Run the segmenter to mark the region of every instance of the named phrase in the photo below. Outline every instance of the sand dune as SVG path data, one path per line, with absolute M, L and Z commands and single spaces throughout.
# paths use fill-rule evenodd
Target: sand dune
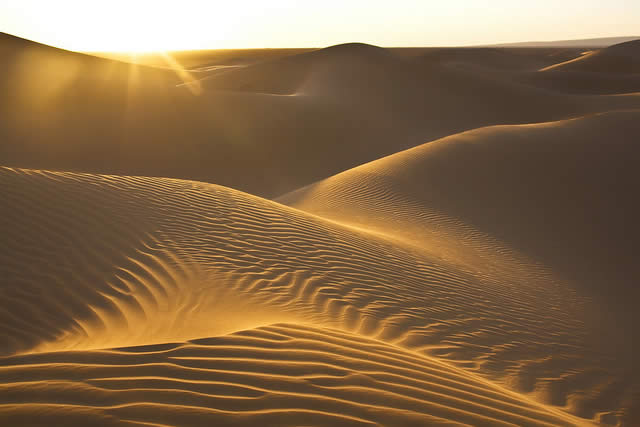
M 450 257 L 438 247 L 421 249 L 385 235 L 343 225 L 231 189 L 188 181 L 4 169 L 1 179 L 10 203 L 3 207 L 3 234 L 9 237 L 1 257 L 6 276 L 2 291 L 5 299 L 0 326 L 7 339 L 2 354 L 94 349 L 182 341 L 281 322 L 337 328 L 446 360 L 515 391 L 531 393 L 539 402 L 562 406 L 581 417 L 608 419 L 627 412 L 633 384 L 606 354 L 592 349 L 587 321 L 594 304 L 540 266 L 480 233 L 470 234 L 473 244 Z M 446 246 L 453 248 L 457 239 L 455 227 Z
M 619 68 L 612 64 L 603 64 L 599 73 L 580 65 L 593 56 L 605 55 L 602 51 L 571 48 L 560 49 L 556 48 L 444 48 L 440 49 L 426 49 L 421 61 L 435 65 L 445 65 L 467 69 L 477 75 L 492 73 L 497 80 L 514 82 L 562 94 L 579 95 L 598 95 L 631 93 L 640 92 L 640 73 L 619 72 L 626 67 L 622 58 Z M 633 54 L 632 49 L 624 49 L 620 55 Z
M 640 74 L 601 73 L 582 71 L 574 71 L 563 70 L 555 72 L 542 72 L 528 73 L 521 78 L 523 82 L 539 87 L 571 94 L 581 94 L 585 95 L 602 94 L 613 94 L 640 93 Z
M 636 283 L 640 276 L 633 248 L 640 234 L 635 218 L 640 214 L 640 206 L 633 195 L 636 187 L 635 164 L 640 156 L 636 142 L 640 136 L 639 112 L 618 112 L 547 124 L 485 128 L 445 138 L 363 165 L 284 196 L 277 200 L 308 212 L 391 236 L 448 259 L 458 257 L 489 265 L 493 251 L 508 253 L 504 247 L 526 254 L 571 281 L 578 294 L 598 302 L 586 320 L 593 334 L 589 339 L 598 352 L 608 355 L 637 383 L 640 374 L 631 355 L 638 336 L 635 303 L 639 295 Z
M 324 425 L 386 425 L 567 426 L 587 423 L 576 418 L 489 383 L 473 375 L 427 357 L 420 356 L 388 344 L 335 330 L 288 324 L 275 324 L 219 337 L 199 339 L 183 343 L 92 351 L 45 353 L 1 359 L 0 377 L 3 400 L 0 406 L 0 419 L 25 426 L 58 420 L 66 425 L 76 416 L 80 425 L 258 425 L 265 426 Z
M 92 89 L 96 91 L 118 88 L 127 85 L 133 90 L 142 90 L 146 88 L 159 88 L 174 84 L 179 80 L 174 71 L 161 67 L 136 66 L 135 70 L 143 79 L 134 79 L 131 75 L 132 65 L 123 61 L 106 59 L 94 56 L 81 54 L 52 47 L 3 33 L 0 33 L 0 55 L 4 64 L 0 74 L 3 88 L 17 85 L 6 95 L 20 93 L 27 97 L 26 101 L 35 101 L 39 98 L 45 98 L 56 95 L 60 92 L 67 93 L 71 90 L 88 90 Z
M 200 95 L 193 95 L 186 85 L 175 87 L 176 73 L 170 72 L 171 85 L 151 76 L 165 71 L 92 57 L 98 68 L 64 67 L 58 74 L 52 64 L 60 58 L 91 58 L 21 41 L 0 71 L 0 90 L 7 95 L 0 100 L 0 114 L 7 119 L 0 125 L 0 155 L 5 166 L 195 179 L 220 184 L 268 197 L 279 195 L 363 163 L 436 138 L 486 125 L 527 123 L 564 119 L 588 113 L 640 107 L 640 96 L 573 96 L 534 87 L 502 73 L 456 67 L 449 64 L 398 55 L 389 50 L 361 44 L 348 44 L 219 72 L 198 83 Z M 22 60 L 33 48 L 42 53 L 34 56 L 26 69 Z M 0 45 L 16 42 L 7 35 Z M 105 82 L 111 70 L 118 77 Z M 491 99 L 492 108 L 487 108 L 486 99 Z
M 363 165 L 284 196 L 277 200 L 312 213 L 384 232 L 388 231 L 419 243 L 424 233 L 437 226 L 432 217 L 439 213 L 458 219 L 495 237 L 566 272 L 570 270 L 592 276 L 595 269 L 604 269 L 598 280 L 615 277 L 621 282 L 615 291 L 635 293 L 635 287 L 626 281 L 639 275 L 631 246 L 640 231 L 633 218 L 640 213 L 640 207 L 633 196 L 636 181 L 635 164 L 640 155 L 636 142 L 640 139 L 639 111 L 630 111 L 594 115 L 572 120 L 535 125 L 489 127 L 451 136 Z M 586 259 L 590 268 L 583 266 Z
M 572 48 L 559 49 L 555 48 L 454 48 L 426 49 L 422 60 L 435 65 L 445 65 L 469 68 L 476 73 L 494 72 L 501 80 L 516 82 L 560 93 L 590 95 L 617 94 L 640 92 L 640 75 L 633 64 L 638 61 L 632 58 L 638 57 L 637 40 L 599 50 Z
M 399 60 L 389 51 L 383 48 L 360 43 L 350 43 L 270 61 L 221 75 L 216 75 L 206 80 L 205 87 L 279 94 L 313 94 L 323 96 L 331 93 L 347 90 L 351 92 L 367 93 L 371 88 L 370 83 L 395 70 Z
M 634 40 L 597 50 L 586 50 L 579 56 L 542 67 L 540 71 L 526 76 L 524 80 L 537 86 L 567 93 L 582 94 L 607 94 L 640 92 L 640 40 Z
M 621 37 L 606 37 L 582 39 L 551 41 L 537 41 L 525 42 L 507 43 L 492 45 L 492 47 L 516 47 L 533 48 L 556 47 L 570 48 L 574 47 L 583 48 L 604 48 L 612 45 L 634 40 L 639 39 L 640 36 L 625 36 Z
M 93 343 L 112 334 L 116 340 L 149 341 L 183 340 L 199 336 L 187 318 L 203 310 L 208 317 L 225 305 L 216 300 L 248 293 L 240 298 L 248 302 L 257 297 L 261 308 L 275 303 L 277 316 L 288 316 L 268 322 L 289 321 L 296 314 L 312 315 L 364 333 L 406 339 L 411 331 L 394 323 L 423 319 L 428 311 L 460 310 L 452 304 L 435 304 L 439 299 L 463 302 L 470 297 L 460 290 L 459 296 L 439 295 L 437 287 L 475 290 L 478 279 L 465 270 L 464 264 L 424 256 L 409 245 L 405 247 L 365 231 L 343 226 L 267 200 L 218 186 L 180 180 L 89 175 L 4 169 L 2 177 L 11 204 L 4 206 L 5 234 L 11 237 L 3 266 L 13 266 L 7 286 L 15 292 L 15 306 L 5 307 L 7 335 L 17 343 L 2 353 L 30 351 L 44 345 L 59 349 L 131 345 L 130 342 Z M 21 318 L 30 294 L 53 305 L 50 310 L 39 309 L 40 316 L 32 321 L 29 337 L 24 330 L 11 328 L 12 320 Z M 527 272 L 525 260 L 504 259 L 502 265 L 513 276 L 528 275 L 531 282 L 546 273 L 535 268 Z M 156 326 L 149 309 L 182 315 L 174 330 L 166 325 Z M 101 330 L 116 317 L 126 334 L 92 333 L 87 328 Z M 390 309 L 402 311 L 407 303 L 416 305 L 390 323 L 385 317 Z M 47 218 L 31 207 L 52 197 Z M 64 280 L 70 296 L 53 292 L 48 299 L 42 293 L 56 290 L 55 283 Z M 40 217 L 38 233 L 26 233 L 26 228 Z M 26 271 L 19 264 L 30 260 L 41 268 Z M 486 274 L 486 280 L 505 287 L 505 278 L 496 279 Z M 144 325 L 151 327 L 147 335 L 131 336 L 134 330 L 145 331 Z M 128 324 L 127 315 L 143 316 Z M 402 296 L 392 294 L 400 287 L 406 291 Z M 425 281 L 431 284 L 428 293 L 423 289 Z M 77 323 L 78 317 L 95 321 Z M 519 261 L 510 271 L 508 263 Z M 494 298 L 512 298 L 498 293 Z M 379 259 L 388 260 L 388 265 L 379 263 Z M 225 287 L 235 288 L 225 295 Z M 86 265 L 86 271 L 73 266 Z M 75 294 L 79 304 L 72 304 Z M 256 316 L 262 324 L 264 315 Z M 348 253 L 352 260 L 342 259 Z M 91 308 L 84 307 L 91 300 Z
M 168 52 L 178 63 L 190 70 L 197 70 L 209 67 L 225 65 L 228 66 L 243 66 L 267 60 L 303 53 L 310 51 L 317 50 L 312 48 L 286 48 L 284 49 L 224 49 L 185 51 L 176 51 Z M 114 59 L 125 62 L 131 62 L 158 67 L 167 67 L 167 62 L 165 56 L 158 53 L 145 53 L 143 52 L 133 55 L 125 53 L 109 52 L 96 52 L 91 54 L 109 59 Z
M 597 72 L 616 73 L 640 73 L 640 39 L 609 46 L 603 49 L 590 52 L 578 58 L 548 67 L 542 71 L 559 70 L 571 70 Z
M 630 325 L 620 330 L 621 341 L 638 332 L 625 320 L 636 319 L 633 303 L 639 295 L 635 283 L 640 274 L 634 255 L 634 243 L 640 236 L 640 230 L 634 218 L 640 213 L 640 206 L 633 196 L 637 180 L 635 164 L 640 156 L 636 142 L 640 139 L 639 113 L 635 111 L 603 114 L 573 120 L 537 125 L 490 127 L 452 136 L 372 162 L 284 196 L 279 200 L 303 210 L 329 218 L 394 235 L 417 245 L 441 235 L 454 225 L 462 241 L 473 235 L 465 226 L 481 231 L 527 255 L 580 284 L 585 293 L 597 296 L 604 310 L 595 322 L 605 322 L 607 326 Z M 457 247 L 450 252 L 461 254 Z
M 486 69 L 509 70 L 526 70 L 537 69 L 557 63 L 560 56 L 564 60 L 576 58 L 580 55 L 581 50 L 569 49 L 564 50 L 552 49 L 526 49 L 522 50 L 514 49 L 486 48 L 476 47 L 478 48 L 440 48 L 428 49 L 423 55 L 422 59 L 433 64 L 453 64 L 480 67 Z

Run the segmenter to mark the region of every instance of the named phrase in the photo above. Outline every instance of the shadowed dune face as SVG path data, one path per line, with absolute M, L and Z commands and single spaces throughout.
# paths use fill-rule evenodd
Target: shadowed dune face
M 364 96 L 379 89 L 379 85 L 371 84 L 380 82 L 383 77 L 397 68 L 402 61 L 386 49 L 361 43 L 350 43 L 266 62 L 241 69 L 214 75 L 204 81 L 205 88 L 219 89 L 287 95 L 295 94 L 325 96 L 346 91 L 348 94 Z
M 389 50 L 361 44 L 349 44 L 270 60 L 255 64 L 186 75 L 174 71 L 129 64 L 62 51 L 5 36 L 0 40 L 8 66 L 0 70 L 0 89 L 5 95 L 0 102 L 0 113 L 5 119 L 0 127 L 0 154 L 6 166 L 195 179 L 229 186 L 264 196 L 279 195 L 355 166 L 435 138 L 486 125 L 557 120 L 592 112 L 638 107 L 640 97 L 576 96 L 553 92 L 522 83 L 517 76 L 493 70 L 460 67 L 445 60 L 431 61 L 404 57 Z M 176 86 L 182 78 L 199 79 L 196 84 Z M 548 54 L 534 53 L 533 58 L 545 58 Z M 539 59 L 549 65 L 549 59 Z
M 599 73 L 595 72 L 566 70 L 560 70 L 556 71 L 547 71 L 524 74 L 520 79 L 525 83 L 556 91 L 573 94 L 615 94 L 636 93 L 640 92 L 640 74 Z
M 564 52 L 555 49 L 551 50 L 543 49 L 529 49 L 525 50 L 492 48 L 434 48 L 426 51 L 420 60 L 432 64 L 445 64 L 472 67 L 492 70 L 528 70 L 540 68 L 557 63 L 559 54 L 562 58 L 573 59 L 579 55 L 580 50 L 568 49 Z

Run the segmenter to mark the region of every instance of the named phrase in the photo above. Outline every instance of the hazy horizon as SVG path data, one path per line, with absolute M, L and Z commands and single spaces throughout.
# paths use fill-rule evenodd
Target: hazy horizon
M 299 48 L 320 47 L 355 41 L 388 47 L 468 46 L 634 36 L 638 33 L 637 24 L 640 20 L 640 3 L 621 0 L 610 1 L 605 4 L 594 0 L 558 2 L 544 1 L 526 5 L 499 0 L 488 6 L 465 0 L 438 3 L 409 0 L 400 0 L 391 5 L 387 2 L 354 0 L 347 4 L 331 1 L 311 5 L 287 0 L 265 3 L 249 1 L 221 5 L 200 1 L 191 2 L 189 8 L 178 8 L 175 3 L 142 1 L 126 2 L 120 0 L 100 5 L 74 0 L 47 2 L 35 0 L 8 0 L 0 3 L 0 31 L 45 44 L 76 51 L 111 51 L 115 52 L 173 50 L 264 48 Z

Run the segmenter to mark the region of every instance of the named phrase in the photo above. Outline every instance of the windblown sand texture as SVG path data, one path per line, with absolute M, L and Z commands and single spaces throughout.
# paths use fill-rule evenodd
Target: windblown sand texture
M 68 52 L 3 35 L 0 50 L 5 65 L 0 73 L 0 160 L 0 236 L 0 426 L 78 425 L 182 426 L 493 425 L 529 426 L 636 425 L 640 422 L 640 374 L 636 360 L 639 335 L 637 242 L 640 237 L 637 164 L 640 159 L 640 94 L 631 89 L 640 76 L 634 67 L 640 48 L 634 41 L 587 53 L 578 48 L 493 48 L 385 49 L 357 43 L 307 51 L 183 52 L 164 67 L 157 57 L 135 64 Z

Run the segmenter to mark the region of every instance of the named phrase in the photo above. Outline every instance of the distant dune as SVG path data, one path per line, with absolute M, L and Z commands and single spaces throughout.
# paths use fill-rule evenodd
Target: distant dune
M 131 426 L 340 426 L 508 425 L 537 426 L 637 425 L 640 421 L 640 372 L 636 363 L 638 282 L 637 243 L 640 239 L 637 164 L 640 157 L 640 91 L 636 40 L 592 51 L 574 47 L 516 48 L 383 48 L 355 42 L 314 50 L 180 52 L 128 62 L 126 57 L 101 58 L 58 49 L 0 34 L 0 190 L 0 235 L 4 236 L 0 254 L 0 425 Z
M 310 51 L 317 50 L 314 48 L 284 49 L 223 49 L 183 51 L 168 52 L 168 54 L 178 62 L 183 67 L 197 71 L 210 67 L 218 65 L 225 65 L 242 66 L 286 56 L 304 53 Z M 132 62 L 144 65 L 148 65 L 160 67 L 167 67 L 167 58 L 161 53 L 138 53 L 134 54 L 111 52 L 84 52 L 91 55 L 128 62 Z
M 640 39 L 612 46 L 599 50 L 586 51 L 580 56 L 542 67 L 539 72 L 532 73 L 526 77 L 526 81 L 538 86 L 570 93 L 593 94 L 604 94 L 640 92 Z
M 230 186 L 259 195 L 276 196 L 363 163 L 436 138 L 486 125 L 526 123 L 565 119 L 589 113 L 638 106 L 640 97 L 574 96 L 529 85 L 501 72 L 460 66 L 454 63 L 404 57 L 374 46 L 350 44 L 225 70 L 191 76 L 200 95 L 193 95 L 186 86 L 174 87 L 179 79 L 175 72 L 89 57 L 9 38 L 13 50 L 0 74 L 0 88 L 5 95 L 0 102 L 0 112 L 6 119 L 0 128 L 0 155 L 6 166 L 195 179 Z M 55 72 L 58 58 L 63 71 Z M 518 55 L 505 55 L 517 62 Z M 536 60 L 534 71 L 543 66 Z M 66 67 L 68 57 L 74 65 Z
M 609 37 L 599 38 L 579 39 L 555 41 L 542 41 L 522 42 L 497 44 L 491 46 L 495 47 L 567 47 L 590 48 L 604 48 L 613 45 L 626 42 L 633 40 L 640 39 L 640 36 L 628 36 L 624 37 Z
M 554 70 L 571 70 L 597 72 L 616 73 L 640 73 L 640 39 L 614 45 L 594 52 L 590 52 L 578 58 L 545 68 L 543 71 Z

